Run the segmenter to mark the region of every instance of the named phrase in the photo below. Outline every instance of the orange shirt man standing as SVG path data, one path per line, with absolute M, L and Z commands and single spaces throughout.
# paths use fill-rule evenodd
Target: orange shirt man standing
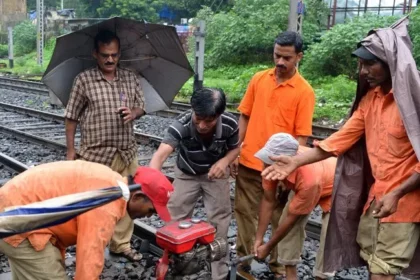
M 238 109 L 241 113 L 239 121 L 239 139 L 242 144 L 239 160 L 232 167 L 232 175 L 236 177 L 235 204 L 235 217 L 238 225 L 237 252 L 240 257 L 250 254 L 255 237 L 259 202 L 262 197 L 263 191 L 260 172 L 262 171 L 263 165 L 259 159 L 255 158 L 254 154 L 263 147 L 272 134 L 283 132 L 288 133 L 296 137 L 301 145 L 306 145 L 307 137 L 312 134 L 312 119 L 315 103 L 315 97 L 313 89 L 297 71 L 296 66 L 303 56 L 302 49 L 303 43 L 300 35 L 294 32 L 283 32 L 275 39 L 273 57 L 276 67 L 255 74 L 251 81 Z M 284 272 L 277 260 L 277 252 L 273 250 L 270 263 L 270 270 L 279 276 Z M 272 225 L 275 230 L 282 211 L 279 210 L 273 214 Z M 246 267 L 242 266 L 239 271 Z

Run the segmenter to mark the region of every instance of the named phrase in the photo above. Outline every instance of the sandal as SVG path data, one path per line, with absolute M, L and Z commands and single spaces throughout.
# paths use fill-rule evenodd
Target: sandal
M 140 261 L 143 257 L 144 256 L 140 253 L 139 253 L 134 249 L 131 249 L 124 251 L 120 253 L 116 253 L 112 252 L 112 254 L 118 256 L 123 257 L 127 259 L 132 262 Z

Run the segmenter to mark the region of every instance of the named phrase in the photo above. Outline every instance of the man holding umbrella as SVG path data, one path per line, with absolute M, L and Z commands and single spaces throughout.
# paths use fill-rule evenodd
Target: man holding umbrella
M 0 240 L 0 249 L 9 259 L 13 279 L 68 279 L 63 264 L 65 250 L 68 246 L 77 245 L 76 280 L 98 280 L 103 268 L 105 247 L 110 240 L 117 222 L 127 214 L 133 219 L 149 216 L 156 212 L 164 221 L 169 221 L 170 217 L 166 205 L 173 190 L 172 186 L 166 177 L 159 171 L 145 167 L 139 167 L 133 172 L 134 176 L 123 177 L 109 168 L 101 164 L 78 160 L 56 162 L 39 165 L 17 176 L 0 189 L 0 212 L 10 207 L 30 204 L 62 196 L 100 189 L 117 185 L 119 181 L 129 184 L 141 184 L 140 190 L 131 193 L 127 202 L 122 198 L 82 214 L 62 224 L 21 234 L 16 235 Z
M 67 160 L 76 160 L 75 141 L 76 128 L 80 120 L 81 136 L 80 149 L 77 156 L 84 160 L 104 164 L 124 176 L 133 173 L 138 166 L 137 147 L 133 127 L 133 121 L 145 114 L 144 107 L 144 96 L 138 79 L 134 73 L 126 69 L 118 67 L 120 52 L 120 40 L 113 32 L 105 30 L 99 32 L 94 39 L 94 48 L 93 55 L 97 62 L 97 67 L 85 70 L 76 77 L 65 112 L 66 122 Z M 134 225 L 130 218 L 127 214 L 117 225 L 110 243 L 110 251 L 128 258 L 133 261 L 140 259 L 140 255 L 131 249 L 130 242 Z

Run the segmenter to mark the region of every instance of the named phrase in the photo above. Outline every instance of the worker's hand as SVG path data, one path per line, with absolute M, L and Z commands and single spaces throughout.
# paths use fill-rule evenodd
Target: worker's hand
M 256 239 L 254 243 L 252 254 L 253 252 L 257 258 L 257 253 L 258 249 L 262 244 L 263 246 L 263 240 L 257 239 Z
M 226 174 L 229 163 L 226 159 L 227 158 L 223 158 L 219 160 L 214 164 L 213 164 L 208 173 L 208 179 L 212 180 L 213 179 L 219 179 L 225 176 Z
M 374 209 L 372 213 L 374 218 L 383 218 L 388 216 L 396 212 L 398 204 L 399 198 L 397 195 L 392 192 L 390 192 L 382 197 L 380 200 L 376 201 L 376 204 Z
M 70 149 L 67 149 L 66 159 L 69 160 L 75 160 L 76 158 L 76 152 L 74 148 Z
M 236 177 L 238 174 L 239 158 L 239 157 L 235 159 L 230 165 L 230 174 L 233 178 L 237 178 Z
M 260 260 L 264 260 L 269 255 L 271 250 L 267 245 L 268 244 L 265 244 L 258 247 L 256 253 L 256 258 Z
M 122 118 L 124 122 L 124 124 L 126 124 L 134 120 L 135 120 L 136 116 L 135 114 L 130 108 L 126 107 L 120 107 L 117 109 L 117 113 L 120 114 L 121 114 L 125 117 Z
M 268 167 L 264 169 L 261 175 L 267 180 L 277 180 L 281 181 L 288 177 L 298 166 L 293 157 L 287 156 L 270 156 L 271 161 L 272 160 L 276 162 L 275 163 Z

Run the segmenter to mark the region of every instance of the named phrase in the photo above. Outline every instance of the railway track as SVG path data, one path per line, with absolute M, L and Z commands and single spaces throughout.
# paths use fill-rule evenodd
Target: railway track
M 9 78 L 4 77 L 0 77 L 0 88 L 2 88 L 28 93 L 48 96 L 49 92 L 47 88 L 43 83 L 31 81 Z M 190 104 L 179 102 L 173 102 L 170 109 L 166 110 L 159 111 L 152 114 L 163 117 L 172 118 L 177 116 L 181 113 L 191 108 Z M 310 145 L 314 139 L 318 140 L 322 140 L 327 136 L 337 131 L 337 129 L 319 125 L 313 125 L 313 135 L 309 141 Z M 230 108 L 232 113 L 238 118 L 239 118 L 240 113 L 234 110 L 236 109 L 238 104 L 234 104 L 228 103 L 228 108 Z
M 38 145 L 44 146 L 64 152 L 66 149 L 64 127 L 64 117 L 60 115 L 22 107 L 0 102 L 0 132 L 17 138 L 21 140 L 33 142 Z M 155 238 L 156 228 L 148 225 L 144 222 L 137 220 L 135 222 L 135 235 L 149 241 L 150 245 L 150 253 L 157 256 L 161 256 L 162 250 L 155 244 Z M 12 170 L 18 173 L 22 172 L 29 167 L 4 154 L 0 154 L 0 163 L 8 169 Z M 307 233 L 308 237 L 319 240 L 321 225 L 317 220 L 309 220 L 307 228 Z M 155 143 L 156 145 L 160 142 L 162 138 L 158 136 L 135 132 L 137 141 L 144 144 Z M 172 174 L 167 174 L 169 179 L 173 180 Z M 76 134 L 76 136 L 76 143 L 80 141 Z
M 64 153 L 66 149 L 64 127 L 64 117 L 60 115 L 55 114 L 13 105 L 0 102 L 0 132 L 4 133 L 22 140 L 29 141 L 36 144 L 48 147 L 52 149 L 61 151 Z M 308 225 L 308 236 L 314 239 L 319 239 L 321 224 L 317 221 L 311 219 Z M 147 143 L 154 142 L 159 143 L 161 139 L 160 137 L 136 132 L 136 139 L 141 143 Z M 172 182 L 174 179 L 173 174 L 167 172 L 167 176 Z M 76 137 L 76 144 L 81 140 Z

